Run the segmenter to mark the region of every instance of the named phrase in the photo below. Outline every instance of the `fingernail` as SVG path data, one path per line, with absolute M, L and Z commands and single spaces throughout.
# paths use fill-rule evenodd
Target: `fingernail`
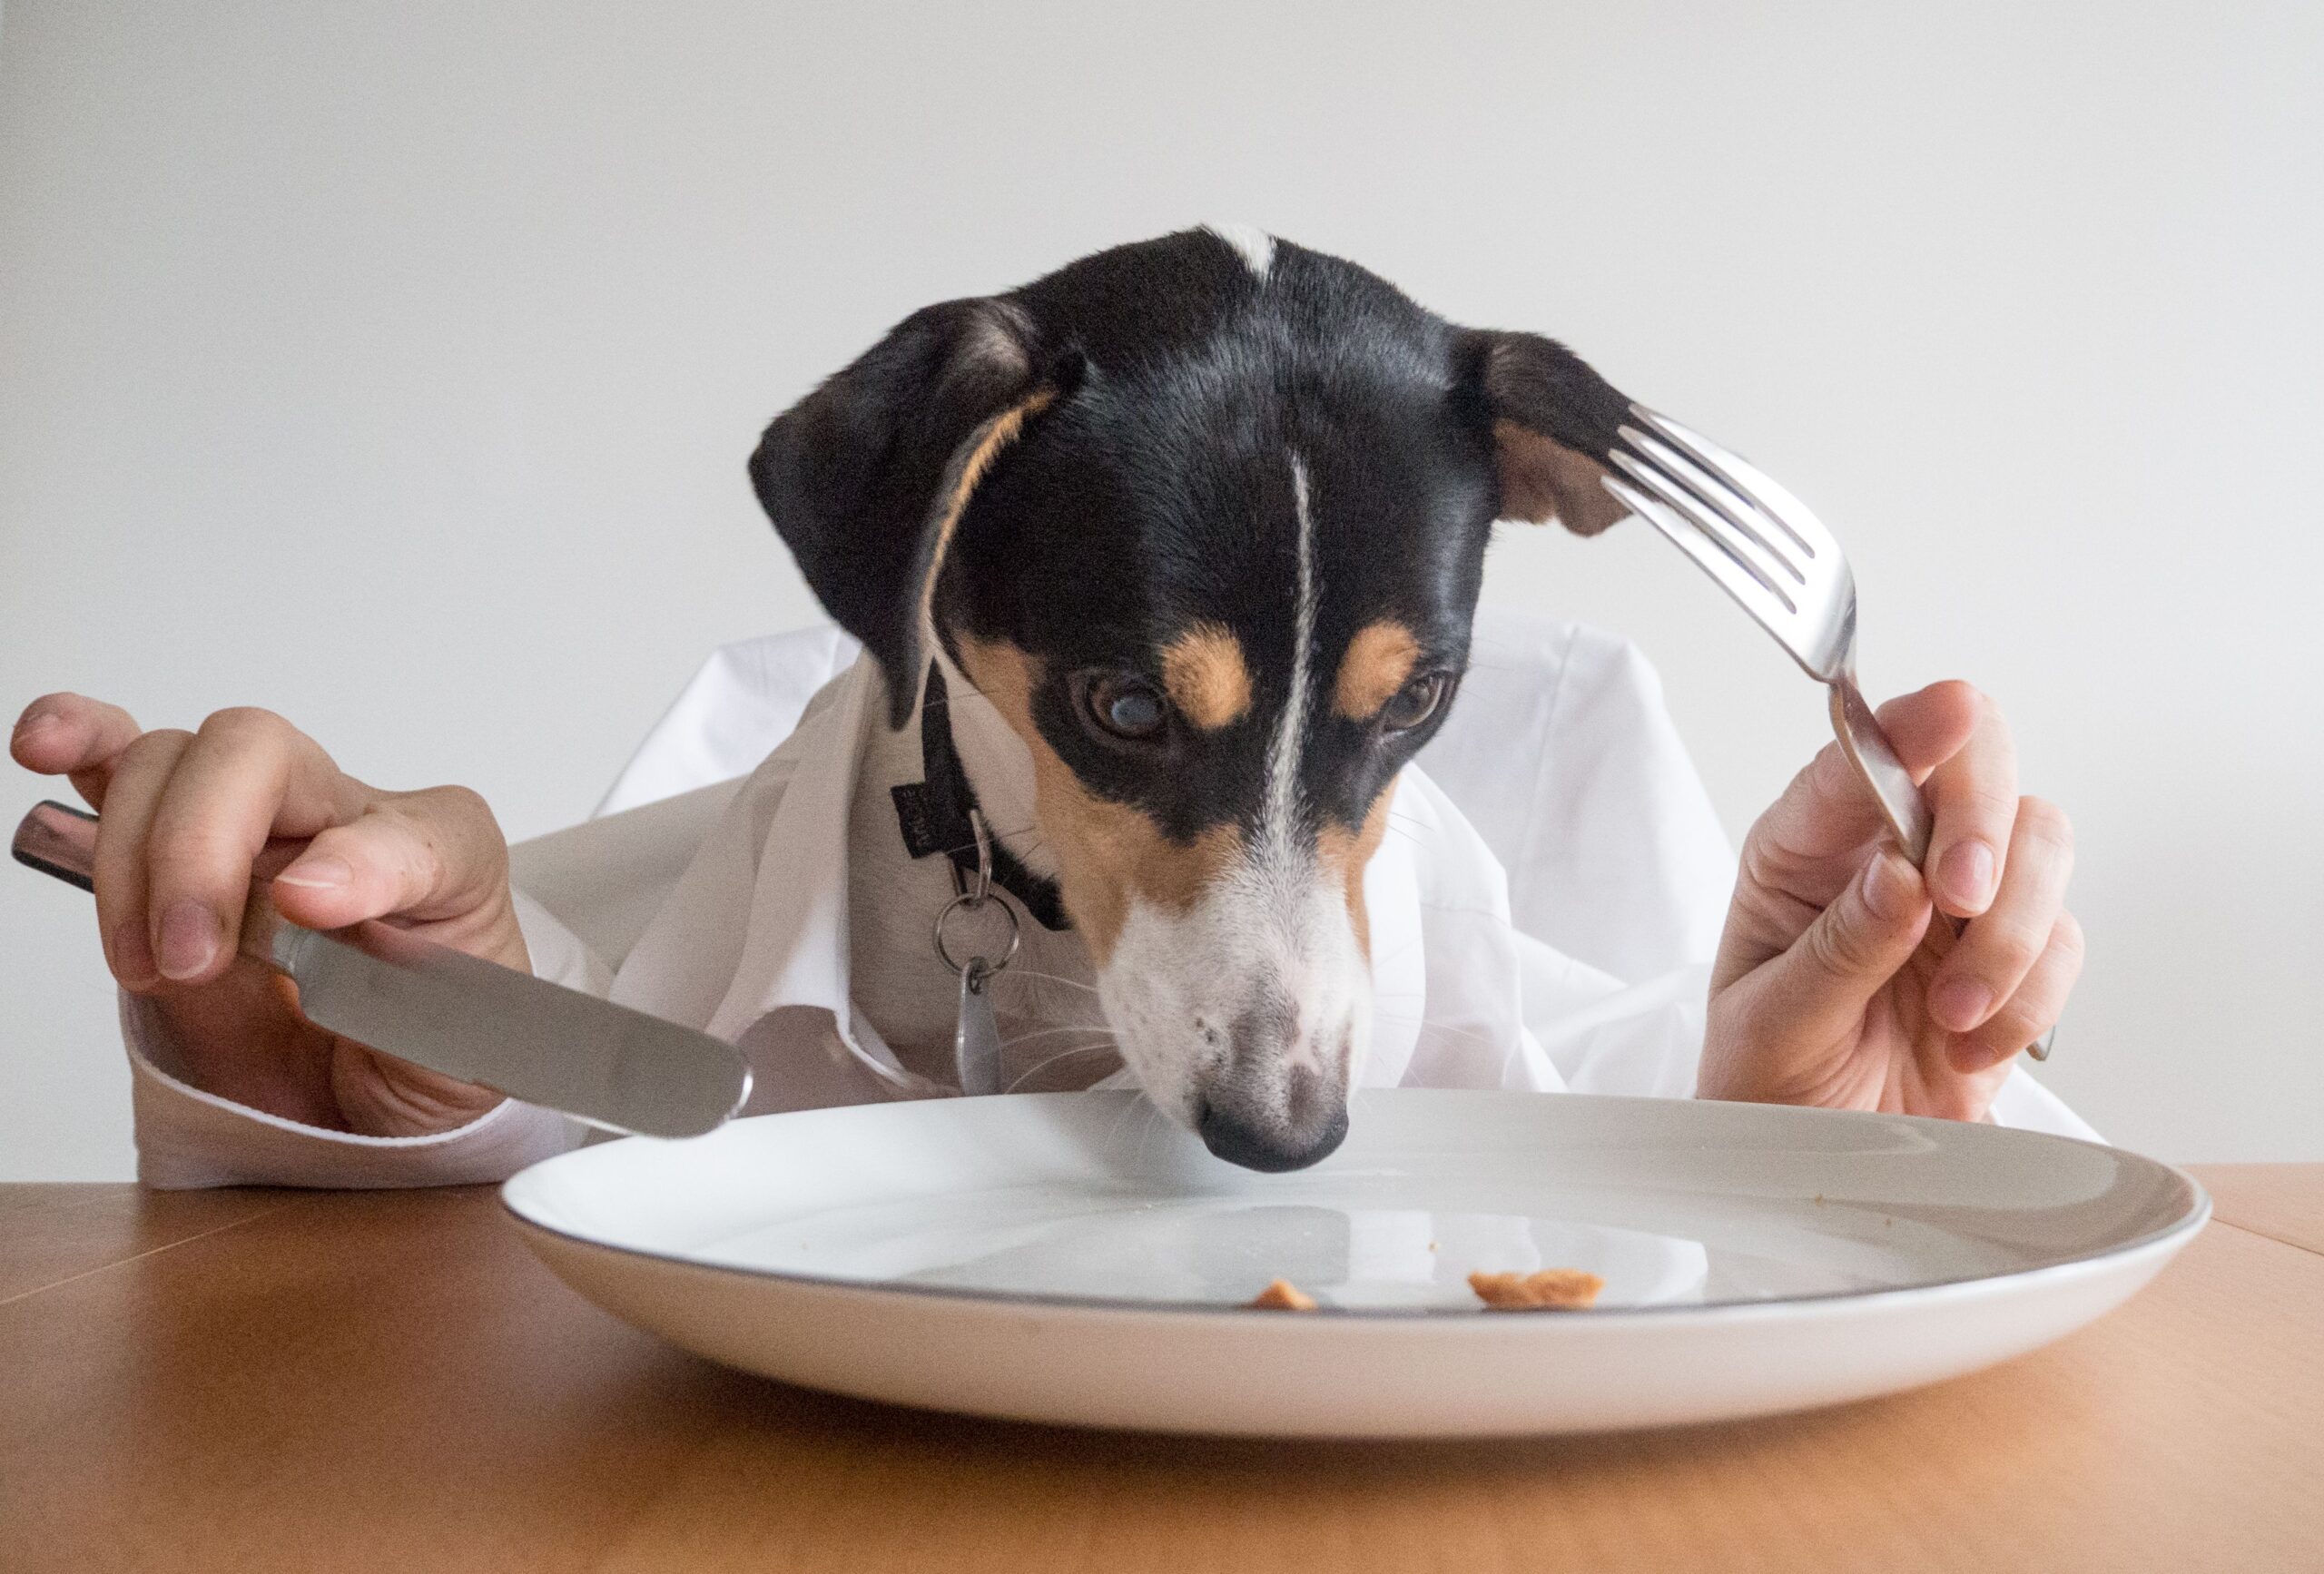
M 275 877 L 278 882 L 293 886 L 321 889 L 341 887 L 351 883 L 353 872 L 349 863 L 336 855 L 301 857 Z
M 1930 1010 L 1941 1027 L 1954 1032 L 1965 1032 L 1973 1029 L 1984 1021 L 1993 1003 L 1993 993 L 1984 983 L 1970 978 L 1955 978 L 1939 984 L 1931 996 Z
M 1956 903 L 1972 908 L 1982 908 L 1990 899 L 1995 864 L 1993 850 L 1983 841 L 1972 840 L 1959 842 L 1947 851 L 1942 866 L 1946 889 Z
M 1867 907 L 1876 917 L 1891 921 L 1908 915 L 1915 899 L 1914 881 L 1908 866 L 1901 860 L 1885 851 L 1876 854 L 1867 866 L 1863 880 L 1863 895 Z
M 219 943 L 219 924 L 213 910 L 194 898 L 181 898 L 165 910 L 162 917 L 156 954 L 162 976 L 178 981 L 197 975 L 210 966 L 216 955 Z
M 117 925 L 113 933 L 113 956 L 117 976 L 123 984 L 143 986 L 152 983 L 158 976 L 143 923 L 132 919 Z
M 22 738 L 56 724 L 62 718 L 53 711 L 35 705 L 25 712 L 19 719 L 13 731 L 12 737 Z

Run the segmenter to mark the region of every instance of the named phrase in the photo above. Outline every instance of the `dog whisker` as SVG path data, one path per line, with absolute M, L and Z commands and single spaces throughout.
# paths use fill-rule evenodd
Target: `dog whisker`
M 1000 1046 L 1005 1049 L 1024 1043 L 1068 1032 L 1095 1033 L 1102 1034 L 1108 1043 L 1117 1041 L 1117 1036 L 1110 1028 L 1098 1023 L 1076 1023 L 1037 1029 L 1002 1039 Z
M 1126 1121 L 1132 1129 L 1120 1133 L 1122 1143 L 1127 1143 L 1133 1131 L 1140 1137 L 1140 1153 L 1144 1142 L 1150 1135 L 1150 1122 L 1161 1116 L 1158 1107 L 1149 1099 L 1140 1097 L 1125 1110 L 1124 1115 L 1117 1123 L 1118 1129 Z
M 1126 1101 L 1108 1127 L 1105 1137 L 1098 1146 L 1101 1152 L 1112 1153 L 1124 1126 L 1139 1105 L 1147 1102 L 1141 1097 Z
M 991 841 L 1006 843 L 1010 838 L 1034 831 L 1035 827 L 1029 824 L 1019 828 L 997 831 L 988 826 L 987 834 Z M 931 850 L 931 855 L 950 856 L 954 853 L 976 851 L 977 841 L 972 838 L 967 841 Z M 1032 844 L 1029 844 L 1027 851 L 1031 851 Z
M 1489 1046 L 1500 1041 L 1495 1036 L 1480 1030 L 1459 1028 L 1453 1025 L 1393 1014 L 1379 1014 L 1374 1020 L 1415 1027 L 1421 1034 L 1438 1033 Z
M 1115 1047 L 1109 1042 L 1078 1046 L 1060 1051 L 1043 1059 L 1011 1081 L 1003 1092 L 1013 1092 L 1026 1082 L 1050 1067 L 1076 1056 L 1102 1052 L 1111 1052 Z
M 1157 1131 L 1167 1125 L 1159 1107 L 1149 1101 L 1147 1106 L 1153 1117 L 1146 1122 L 1140 1136 L 1137 1152 L 1133 1161 L 1133 1168 L 1142 1168 L 1145 1161 L 1147 1151 Z
M 1013 976 L 1019 979 L 1042 980 L 1080 990 L 1094 996 L 1099 993 L 1095 986 L 1059 975 L 1030 969 L 1013 965 L 1000 976 L 1004 978 Z

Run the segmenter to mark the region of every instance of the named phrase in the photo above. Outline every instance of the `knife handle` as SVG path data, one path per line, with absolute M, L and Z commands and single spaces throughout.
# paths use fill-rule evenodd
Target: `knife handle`
M 25 815 L 14 836 L 12 852 L 16 861 L 90 892 L 94 892 L 94 865 L 98 821 L 96 815 L 52 801 L 44 801 Z
M 94 894 L 94 860 L 99 821 L 97 815 L 53 801 L 43 801 L 25 814 L 13 836 L 12 853 L 16 861 Z M 290 953 L 298 939 L 309 932 L 280 918 L 263 890 L 254 886 L 245 905 L 244 921 L 237 948 L 241 953 L 280 970 L 288 971 Z

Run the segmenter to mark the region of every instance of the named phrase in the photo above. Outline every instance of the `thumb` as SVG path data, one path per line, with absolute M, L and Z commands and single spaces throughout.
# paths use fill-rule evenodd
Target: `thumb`
M 505 843 L 483 800 L 461 788 L 384 795 L 352 821 L 321 831 L 272 881 L 272 896 L 282 916 L 315 928 L 334 928 L 369 919 L 393 917 L 429 923 L 466 919 L 480 910 L 504 907 L 507 867 Z
M 1896 851 L 1884 847 L 1787 950 L 1766 964 L 1758 1019 L 1761 1029 L 1819 1041 L 1837 1038 L 1860 1021 L 1866 1005 L 1911 958 L 1934 913 L 1922 875 Z

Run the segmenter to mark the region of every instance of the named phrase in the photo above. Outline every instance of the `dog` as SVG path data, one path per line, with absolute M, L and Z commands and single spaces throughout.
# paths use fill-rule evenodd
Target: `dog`
M 1038 925 L 1039 974 L 1070 992 L 1086 976 L 1122 1061 L 1157 1105 L 1228 1161 L 1270 1172 L 1313 1165 L 1340 1144 L 1372 1031 L 1371 952 L 1362 877 L 1385 832 L 1394 779 L 1442 724 L 1461 686 L 1491 530 L 1504 517 L 1597 534 L 1628 512 L 1600 484 L 1631 403 L 1561 344 L 1538 335 L 1459 328 L 1354 263 L 1253 232 L 1203 228 L 1100 251 L 1009 292 L 921 309 L 769 425 L 748 467 L 758 497 L 817 597 L 879 665 L 892 733 L 879 771 L 941 797 L 949 763 L 990 837 L 982 855 Z M 944 1038 L 955 1001 L 940 975 L 890 1006 L 905 1038 Z M 927 910 L 897 899 L 887 870 L 856 892 L 867 921 L 926 935 Z M 948 708 L 972 694 L 1006 725 L 998 738 L 954 728 Z M 956 835 L 938 850 L 971 867 L 974 843 Z

